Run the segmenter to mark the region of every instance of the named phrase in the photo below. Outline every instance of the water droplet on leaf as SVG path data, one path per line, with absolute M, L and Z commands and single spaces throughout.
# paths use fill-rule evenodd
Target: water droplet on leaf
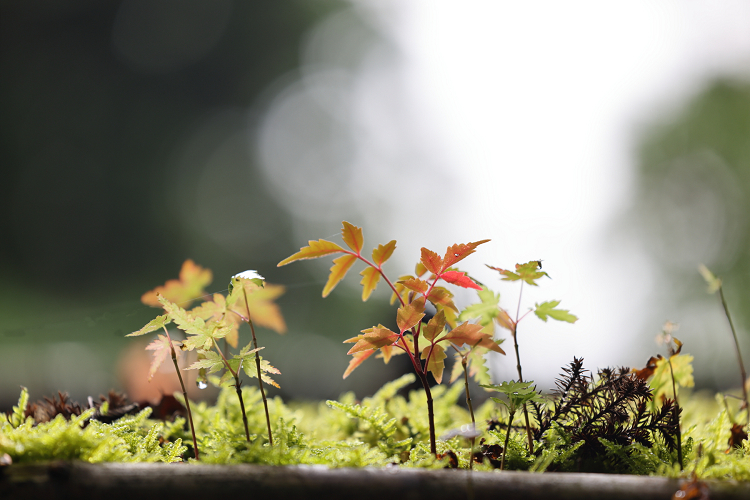
M 196 383 L 197 387 L 202 390 L 206 389 L 208 386 L 208 384 L 203 380 L 197 380 Z

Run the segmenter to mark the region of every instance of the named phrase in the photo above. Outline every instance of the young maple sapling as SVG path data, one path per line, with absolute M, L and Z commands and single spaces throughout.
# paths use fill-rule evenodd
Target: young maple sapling
M 280 262 L 279 267 L 296 261 L 338 254 L 343 254 L 335 259 L 322 295 L 327 296 L 342 279 L 358 259 L 368 266 L 361 272 L 363 289 L 362 300 L 368 299 L 382 277 L 393 292 L 391 302 L 399 301 L 396 321 L 399 331 L 395 332 L 381 324 L 364 330 L 361 334 L 345 341 L 354 345 L 347 353 L 353 356 L 344 375 L 344 379 L 365 360 L 379 350 L 386 364 L 393 355 L 406 353 L 424 389 L 427 401 L 431 454 L 437 454 L 434 419 L 433 402 L 427 374 L 431 372 L 437 384 L 441 382 L 444 369 L 445 349 L 451 345 L 458 347 L 468 345 L 505 354 L 491 336 L 484 332 L 482 326 L 465 322 L 460 325 L 456 323 L 458 310 L 453 301 L 453 294 L 446 288 L 438 285 L 439 280 L 465 288 L 481 289 L 470 277 L 453 266 L 474 252 L 477 247 L 489 240 L 449 246 L 443 257 L 426 248 L 421 248 L 421 258 L 416 267 L 416 276 L 402 276 L 395 284 L 386 275 L 382 267 L 392 254 L 396 246 L 395 239 L 374 249 L 371 261 L 362 255 L 363 237 L 361 228 L 343 221 L 342 238 L 348 249 L 326 240 L 309 241 L 309 245 Z M 438 311 L 426 324 L 422 322 L 427 301 Z
M 532 311 L 544 322 L 549 318 L 570 323 L 574 323 L 578 318 L 566 310 L 558 309 L 559 301 L 549 301 L 539 304 L 522 315 L 520 314 L 523 289 L 524 283 L 534 286 L 538 286 L 537 280 L 549 275 L 541 269 L 541 260 L 536 260 L 521 264 L 516 264 L 515 272 L 491 266 L 486 266 L 498 272 L 503 276 L 502 281 L 521 281 L 521 287 L 514 320 L 506 310 L 499 306 L 499 295 L 483 288 L 479 293 L 480 303 L 466 308 L 460 319 L 479 317 L 481 323 L 488 324 L 494 319 L 499 324 L 510 331 L 513 339 L 517 364 L 518 384 L 524 383 L 517 335 L 519 322 L 525 318 L 528 313 Z M 525 401 L 522 406 L 524 413 L 528 444 L 530 453 L 534 452 L 533 438 Z M 534 400 L 529 400 L 532 405 Z
M 493 397 L 491 399 L 496 402 L 505 406 L 509 413 L 507 429 L 506 434 L 501 461 L 500 470 L 504 470 L 505 459 L 514 417 L 519 408 L 524 407 L 528 402 L 545 403 L 545 399 L 536 392 L 535 387 L 532 387 L 533 381 L 523 382 L 517 382 L 511 381 L 500 384 L 495 384 L 481 385 L 482 387 L 503 393 L 507 399 L 507 403 L 505 400 Z
M 209 375 L 226 369 L 219 382 L 219 386 L 233 378 L 242 414 L 246 440 L 250 441 L 248 423 L 241 390 L 240 369 L 249 376 L 258 378 L 265 410 L 269 444 L 273 443 L 269 412 L 262 382 L 279 387 L 269 374 L 279 374 L 279 371 L 257 355 L 262 348 L 257 346 L 254 322 L 283 333 L 286 328 L 278 306 L 271 301 L 285 292 L 282 286 L 266 284 L 261 276 L 253 271 L 237 274 L 231 280 L 227 297 L 217 293 L 188 312 L 175 302 L 190 303 L 197 296 L 203 295 L 203 289 L 211 280 L 211 273 L 187 260 L 180 274 L 180 280 L 172 280 L 144 295 L 141 300 L 148 305 L 160 304 L 167 314 L 157 318 L 130 336 L 142 335 L 160 328 L 173 321 L 187 336 L 180 347 L 185 351 L 196 351 L 199 359 L 186 369 L 206 370 Z M 235 349 L 238 345 L 238 331 L 240 322 L 246 322 L 250 325 L 253 338 L 251 343 L 242 348 L 239 353 L 228 358 L 218 344 L 218 340 L 224 339 Z M 156 352 L 151 372 L 154 372 L 165 356 L 158 357 Z

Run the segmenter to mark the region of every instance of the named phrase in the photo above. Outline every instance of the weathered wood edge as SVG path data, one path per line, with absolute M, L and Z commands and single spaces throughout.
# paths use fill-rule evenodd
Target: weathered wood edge
M 371 500 L 415 499 L 534 500 L 538 499 L 615 500 L 623 499 L 654 500 L 669 500 L 685 481 L 668 478 L 604 474 L 501 472 L 471 472 L 463 470 L 433 470 L 392 468 L 330 469 L 323 466 L 300 466 L 218 465 L 121 463 L 91 464 L 80 462 L 54 462 L 47 464 L 13 465 L 0 469 L 0 499 L 7 500 L 37 498 L 48 500 L 66 499 L 149 500 L 182 500 L 214 498 L 291 499 Z M 750 483 L 708 481 L 711 500 L 750 499 Z

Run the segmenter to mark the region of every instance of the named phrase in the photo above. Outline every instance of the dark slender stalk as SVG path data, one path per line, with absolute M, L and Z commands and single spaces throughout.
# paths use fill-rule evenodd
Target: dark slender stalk
M 433 400 L 426 373 L 421 369 L 417 374 L 423 385 L 427 400 L 430 441 L 430 447 L 432 455 L 437 455 L 435 426 L 434 421 L 434 417 Z
M 269 445 L 273 447 L 273 441 L 271 425 L 267 401 L 262 381 L 262 375 L 260 357 L 256 350 L 255 357 L 258 382 L 263 402 L 268 433 Z M 245 290 L 243 287 L 243 291 L 247 312 L 247 322 L 251 329 L 254 349 L 258 349 L 258 345 L 253 323 L 250 314 L 248 298 Z
M 737 336 L 730 313 L 723 294 L 723 287 L 720 285 L 719 290 L 720 296 L 723 308 L 731 329 L 734 341 L 742 379 L 741 387 L 742 387 L 744 403 L 746 412 L 746 424 L 750 424 L 750 406 L 746 384 L 747 376 L 744 365 Z
M 250 441 L 249 429 L 247 417 L 245 411 L 244 403 L 241 391 L 241 382 L 239 378 L 239 371 L 241 364 L 238 367 L 237 371 L 233 370 L 221 349 L 219 347 L 215 339 L 213 339 L 213 344 L 223 361 L 226 368 L 232 375 L 235 380 L 235 386 L 241 409 L 244 427 L 247 441 Z
M 461 359 L 464 375 L 466 398 L 467 405 L 470 412 L 471 419 L 474 430 L 476 427 L 475 418 L 471 399 L 470 392 L 468 374 L 468 361 L 466 356 L 462 356 Z M 470 470 L 473 470 L 473 459 L 475 440 L 475 436 L 470 439 L 471 448 L 470 446 L 469 462 L 469 466 Z
M 167 334 L 167 339 L 169 343 L 171 355 L 178 377 L 182 389 L 188 416 L 195 453 L 196 460 L 199 460 L 199 450 L 196 437 L 189 400 L 186 389 L 177 361 L 176 353 L 169 334 L 165 327 L 165 331 Z
M 519 348 L 517 338 L 517 329 L 520 313 L 520 309 L 523 287 L 523 282 L 522 280 L 517 309 L 516 320 L 513 326 L 512 336 L 514 341 L 514 346 L 517 362 L 517 370 L 519 378 L 518 382 L 523 382 L 522 370 L 521 366 Z M 533 438 L 531 430 L 527 407 L 526 402 L 523 405 L 523 414 L 524 414 L 528 445 L 530 454 L 534 454 L 534 449 Z
M 243 420 L 244 427 L 246 435 L 246 439 L 249 443 L 250 440 L 249 429 L 243 398 L 241 392 L 241 382 L 239 378 L 239 367 L 237 372 L 233 373 L 235 380 L 235 386 L 239 401 Z
M 675 412 L 677 423 L 677 443 L 678 459 L 679 465 L 681 472 L 683 469 L 682 453 L 681 442 L 681 431 L 679 417 L 679 406 L 676 389 L 676 385 L 673 371 L 673 367 L 671 361 L 671 356 L 667 359 L 669 367 L 672 383 L 674 400 L 675 404 Z
M 505 460 L 509 442 L 509 438 L 512 427 L 512 423 L 515 412 L 509 411 L 509 419 L 507 431 L 503 449 L 503 454 L 501 459 L 501 463 L 500 470 L 504 470 Z

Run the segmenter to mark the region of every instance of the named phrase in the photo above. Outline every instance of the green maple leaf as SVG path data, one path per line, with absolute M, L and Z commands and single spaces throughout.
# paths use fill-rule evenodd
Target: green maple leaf
M 477 292 L 480 300 L 479 303 L 469 305 L 458 315 L 458 320 L 463 322 L 472 319 L 477 318 L 480 325 L 485 326 L 492 323 L 499 313 L 499 305 L 500 295 L 493 292 L 486 288 Z
M 166 314 L 157 317 L 151 321 L 139 330 L 126 335 L 127 337 L 143 335 L 163 328 L 172 321 L 168 316 L 170 315 Z
M 225 366 L 224 361 L 218 353 L 214 351 L 200 351 L 199 352 L 205 357 L 196 361 L 186 369 L 188 370 L 197 369 L 207 369 L 209 374 L 215 373 L 226 367 Z
M 579 319 L 567 310 L 557 309 L 556 308 L 560 303 L 560 301 L 548 301 L 541 304 L 535 304 L 535 308 L 534 313 L 542 320 L 546 322 L 548 317 L 559 321 L 563 321 L 573 323 Z
M 531 261 L 524 264 L 516 264 L 515 268 L 516 268 L 515 272 L 491 266 L 486 266 L 499 272 L 503 276 L 502 281 L 515 281 L 522 280 L 528 284 L 534 286 L 539 286 L 535 281 L 545 276 L 550 277 L 547 273 L 539 270 L 540 266 L 540 261 Z
M 515 413 L 518 409 L 526 403 L 532 401 L 540 403 L 545 403 L 544 398 L 536 392 L 535 387 L 532 387 L 533 381 L 521 382 L 510 381 L 497 384 L 480 385 L 482 387 L 503 393 L 508 398 L 507 402 L 498 398 L 491 398 L 492 400 L 505 406 L 511 414 Z

